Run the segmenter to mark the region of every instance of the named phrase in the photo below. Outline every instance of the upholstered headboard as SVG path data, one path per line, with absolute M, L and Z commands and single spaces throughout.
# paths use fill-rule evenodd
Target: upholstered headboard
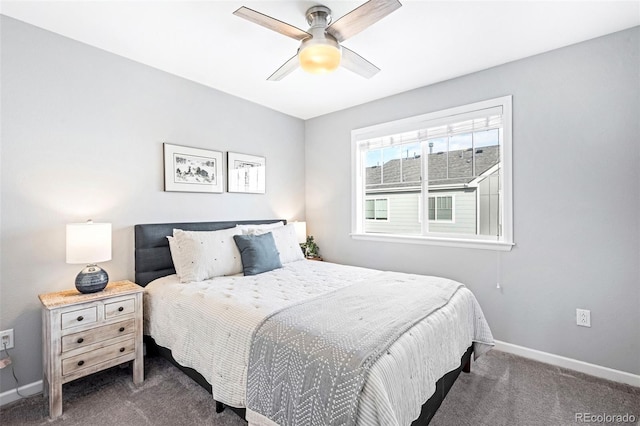
M 278 219 L 269 220 L 237 221 L 180 223 L 152 224 L 143 224 L 135 225 L 135 279 L 137 284 L 144 287 L 150 282 L 161 277 L 174 274 L 175 270 L 169 248 L 167 236 L 173 235 L 173 229 L 179 229 L 193 231 L 212 231 L 234 227 L 238 224 L 250 224 L 273 223 L 286 220 Z

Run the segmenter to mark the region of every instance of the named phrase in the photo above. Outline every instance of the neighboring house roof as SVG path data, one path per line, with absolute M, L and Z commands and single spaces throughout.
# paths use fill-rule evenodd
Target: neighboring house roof
M 475 171 L 473 161 L 473 152 L 471 148 L 463 150 L 433 153 L 428 155 L 429 186 L 455 186 L 464 187 L 469 183 L 499 162 L 500 156 L 499 146 L 490 146 L 475 149 Z M 406 190 L 419 189 L 421 182 L 421 159 L 419 155 L 411 158 L 395 159 L 388 161 L 381 166 L 366 167 L 366 190 L 382 190 L 399 189 Z

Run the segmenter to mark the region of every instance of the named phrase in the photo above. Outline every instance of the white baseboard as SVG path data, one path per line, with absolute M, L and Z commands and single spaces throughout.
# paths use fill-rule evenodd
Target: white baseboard
M 494 349 L 504 352 L 520 356 L 548 364 L 577 371 L 586 374 L 605 379 L 638 387 L 640 387 L 640 375 L 634 374 L 597 365 L 565 357 L 520 346 L 496 340 Z
M 30 396 L 42 392 L 43 388 L 43 381 L 41 380 L 36 382 L 19 387 L 18 390 L 22 396 Z M 0 393 L 0 406 L 13 402 L 21 398 L 15 388 L 11 390 Z

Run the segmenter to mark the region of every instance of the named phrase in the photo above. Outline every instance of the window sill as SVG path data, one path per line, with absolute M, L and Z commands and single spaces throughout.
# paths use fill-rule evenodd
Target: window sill
M 378 234 L 350 233 L 352 238 L 358 240 L 413 244 L 432 245 L 450 247 L 478 249 L 501 251 L 510 251 L 515 244 L 510 242 L 483 240 L 479 239 L 471 239 L 443 238 L 422 236 L 404 235 Z

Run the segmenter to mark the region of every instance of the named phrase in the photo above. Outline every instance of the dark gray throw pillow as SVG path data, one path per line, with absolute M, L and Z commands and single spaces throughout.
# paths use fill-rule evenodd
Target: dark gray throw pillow
M 273 236 L 270 232 L 259 235 L 234 235 L 235 242 L 240 252 L 243 266 L 244 275 L 254 275 L 282 267 L 278 251 L 277 250 Z

